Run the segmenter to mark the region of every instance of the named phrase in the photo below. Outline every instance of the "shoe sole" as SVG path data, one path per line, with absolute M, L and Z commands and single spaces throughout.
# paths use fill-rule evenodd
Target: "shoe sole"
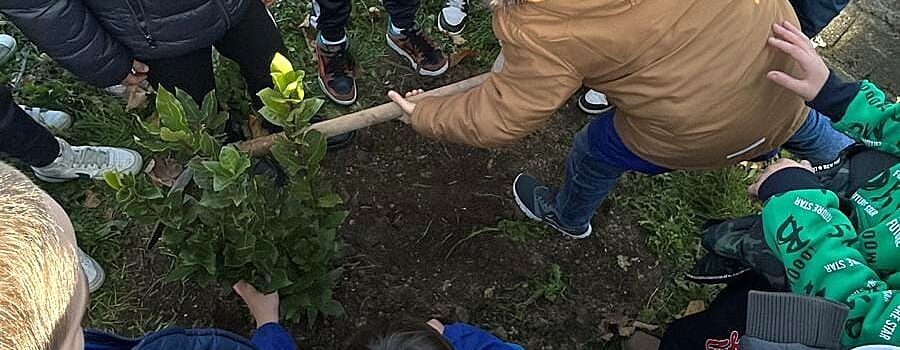
M 319 83 L 320 88 L 325 94 L 327 96 L 334 102 L 340 105 L 347 106 L 353 105 L 356 101 L 358 96 L 357 95 L 357 90 L 354 82 L 354 90 L 352 100 L 348 101 L 339 100 L 329 92 L 325 85 L 323 80 L 319 76 L 317 79 Z
M 442 22 L 442 15 L 439 15 L 437 21 L 437 26 L 438 30 L 444 33 L 451 35 L 461 35 L 464 30 L 466 26 L 466 23 L 463 23 L 461 27 L 456 31 L 452 31 L 443 27 Z
M 606 108 L 600 109 L 592 109 L 584 105 L 581 99 L 579 99 L 578 103 L 578 107 L 584 112 L 588 114 L 590 114 L 597 115 L 608 111 L 612 109 L 613 107 L 612 105 L 608 105 Z
M 390 38 L 389 34 L 386 34 L 385 36 L 388 46 L 394 50 L 394 51 L 407 59 L 410 63 L 412 67 L 418 74 L 422 76 L 435 77 L 439 76 L 443 74 L 448 70 L 449 66 L 449 62 L 445 62 L 442 68 L 436 71 L 429 71 L 422 69 L 420 69 L 414 59 L 402 49 L 395 44 Z
M 529 218 L 535 221 L 542 222 L 553 228 L 564 235 L 565 237 L 575 239 L 582 239 L 586 238 L 592 234 L 592 226 L 590 222 L 588 225 L 587 232 L 583 234 L 579 235 L 573 235 L 567 232 L 556 225 L 537 216 L 525 205 L 518 195 L 517 191 L 515 191 L 516 184 L 520 178 L 523 174 L 519 174 L 514 181 L 513 190 L 514 198 L 516 203 L 521 211 Z

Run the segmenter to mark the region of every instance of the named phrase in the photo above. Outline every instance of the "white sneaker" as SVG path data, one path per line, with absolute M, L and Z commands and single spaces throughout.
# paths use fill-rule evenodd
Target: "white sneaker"
M 136 174 L 142 169 L 142 157 L 135 151 L 123 148 L 88 146 L 71 146 L 64 140 L 57 138 L 60 145 L 60 154 L 54 162 L 44 167 L 32 167 L 36 177 L 47 182 L 63 182 L 81 178 L 102 180 L 104 173 L 114 171 L 127 174 Z
M 86 277 L 90 294 L 100 288 L 105 280 L 105 273 L 101 266 L 92 258 L 84 252 L 81 248 L 76 246 L 78 260 Z
M 464 29 L 468 18 L 466 12 L 465 13 L 466 0 L 447 0 L 444 7 L 439 14 L 438 23 L 438 29 L 452 35 L 459 35 Z
M 16 51 L 17 47 L 17 43 L 15 39 L 11 36 L 4 34 L 0 34 L 0 66 L 1 66 L 11 59 L 14 55 Z
M 588 114 L 597 115 L 609 110 L 613 107 L 608 101 L 606 95 L 597 91 L 591 89 L 579 98 L 578 105 L 581 110 Z
M 60 111 L 45 109 L 37 107 L 30 107 L 23 105 L 19 105 L 20 108 L 34 120 L 48 128 L 59 131 L 65 130 L 71 127 L 73 118 L 67 113 Z

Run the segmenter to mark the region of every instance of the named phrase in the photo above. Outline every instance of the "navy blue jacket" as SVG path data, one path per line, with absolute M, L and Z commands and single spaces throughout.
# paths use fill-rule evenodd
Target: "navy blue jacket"
M 0 0 L 0 11 L 20 29 L 32 41 L 61 65 L 82 79 L 101 88 L 118 84 L 130 73 L 132 61 L 175 57 L 210 46 L 243 17 L 250 1 L 260 0 Z

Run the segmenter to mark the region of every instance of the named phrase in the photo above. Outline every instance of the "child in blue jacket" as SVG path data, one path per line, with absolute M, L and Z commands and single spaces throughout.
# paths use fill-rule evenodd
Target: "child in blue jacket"
M 524 350 L 521 346 L 504 342 L 491 334 L 474 326 L 460 323 L 446 325 L 435 319 L 426 322 L 405 320 L 397 320 L 385 322 L 363 328 L 347 340 L 343 350 Z
M 258 327 L 250 340 L 219 329 L 190 329 L 170 328 L 133 339 L 97 331 L 84 330 L 81 325 L 89 304 L 88 282 L 78 259 L 76 239 L 72 223 L 62 207 L 15 168 L 0 162 L 0 350 L 172 350 L 297 350 L 288 332 L 278 324 L 279 297 L 276 293 L 264 295 L 245 282 L 238 282 L 233 288 L 248 306 L 256 321 Z

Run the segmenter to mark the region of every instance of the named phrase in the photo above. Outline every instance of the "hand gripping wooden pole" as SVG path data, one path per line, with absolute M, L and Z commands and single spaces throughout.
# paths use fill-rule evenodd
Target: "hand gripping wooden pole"
M 400 118 L 404 113 L 400 107 L 394 101 L 314 124 L 310 126 L 327 136 L 338 135 Z M 414 102 L 427 97 L 456 95 L 465 92 L 483 84 L 491 73 L 485 73 L 480 75 L 425 92 L 409 99 Z M 269 149 L 277 138 L 282 136 L 282 132 L 238 143 L 238 148 L 255 156 L 263 156 L 269 153 Z

